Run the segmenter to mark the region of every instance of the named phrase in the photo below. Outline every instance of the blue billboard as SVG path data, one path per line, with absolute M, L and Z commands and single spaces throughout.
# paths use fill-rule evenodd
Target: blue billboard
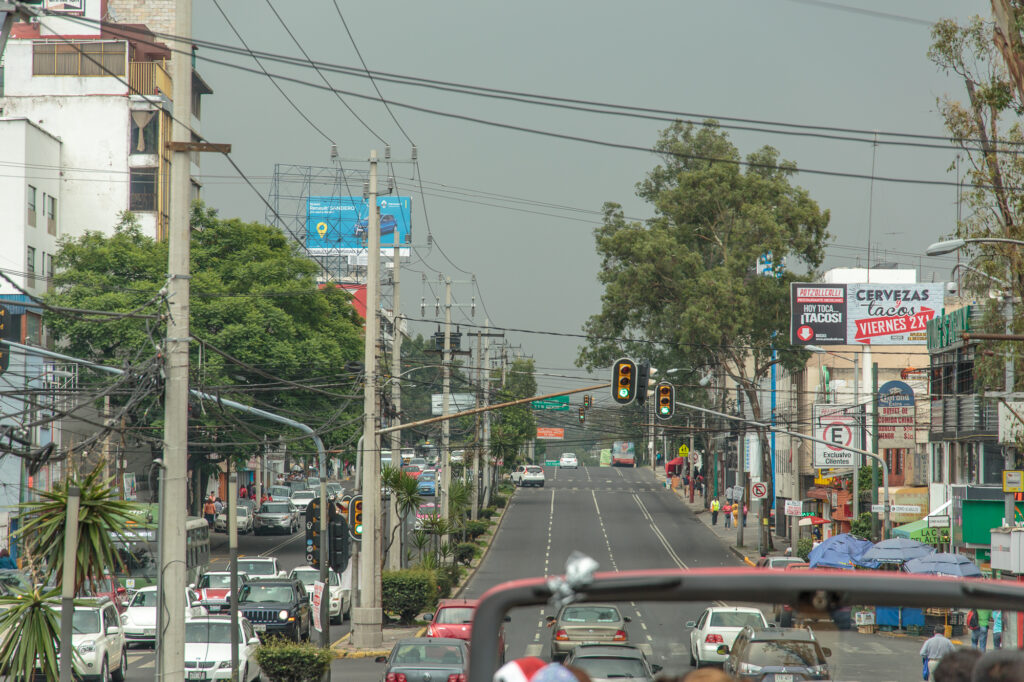
M 348 197 L 323 196 L 307 198 L 306 248 L 352 251 L 365 251 L 367 243 L 367 232 L 369 212 L 368 201 L 362 197 Z M 396 236 L 399 244 L 406 245 L 411 239 L 411 201 L 410 197 L 378 196 L 377 201 L 380 216 L 381 248 L 393 249 Z

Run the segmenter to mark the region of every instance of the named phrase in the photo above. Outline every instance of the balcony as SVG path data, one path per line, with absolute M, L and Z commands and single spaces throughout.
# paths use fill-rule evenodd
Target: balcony
M 930 433 L 932 437 L 947 437 L 952 438 L 977 434 L 995 434 L 998 430 L 998 416 L 997 401 L 990 399 L 984 399 L 976 395 L 951 395 L 931 402 L 930 421 Z
M 130 62 L 130 77 L 129 81 L 133 92 L 137 92 L 143 95 L 154 95 L 160 93 L 172 100 L 172 80 L 165 67 L 165 62 L 150 61 L 148 62 Z

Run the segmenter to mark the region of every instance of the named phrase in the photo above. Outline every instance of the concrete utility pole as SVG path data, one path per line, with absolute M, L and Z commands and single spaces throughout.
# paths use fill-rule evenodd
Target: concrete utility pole
M 365 379 L 362 478 L 363 510 L 370 529 L 379 529 L 381 516 L 380 487 L 380 461 L 377 431 L 377 403 L 376 386 L 377 364 L 376 352 L 379 333 L 377 292 L 379 276 L 380 242 L 379 215 L 377 203 L 377 154 L 374 149 L 370 154 L 370 168 L 368 194 L 369 213 L 368 220 L 366 319 L 364 357 Z M 360 550 L 359 581 L 359 602 L 352 614 L 352 643 L 359 648 L 379 648 L 382 643 L 382 630 L 380 566 L 380 538 L 377 532 L 363 533 Z
M 484 487 L 483 506 L 487 505 L 489 492 L 488 479 L 491 455 L 490 450 L 490 413 L 485 413 L 483 419 L 483 483 Z M 491 379 L 490 338 L 488 334 L 484 352 L 484 376 L 483 387 L 485 404 L 490 404 L 490 383 Z M 489 335 L 489 317 L 485 322 L 486 329 Z
M 872 363 L 871 376 L 872 383 L 871 396 L 871 413 L 872 417 L 871 424 L 872 445 L 871 450 L 877 453 L 878 449 L 877 420 L 878 368 L 877 363 Z M 872 487 L 871 494 L 872 506 L 878 505 L 879 468 L 877 462 L 872 460 Z M 879 517 L 877 513 L 872 513 L 872 539 L 878 541 L 879 537 Z M 888 516 L 888 508 L 885 515 Z
M 236 468 L 233 462 L 229 459 L 228 497 L 226 510 L 228 523 L 230 571 L 229 583 L 231 642 L 231 682 L 239 682 L 238 678 L 239 662 L 238 654 L 239 642 L 238 631 L 239 626 L 238 597 L 238 532 L 237 523 L 238 487 L 238 478 Z
M 445 278 L 445 318 L 444 343 L 442 361 L 443 384 L 442 389 L 442 416 L 448 416 L 450 409 L 451 338 L 451 278 Z M 450 424 L 448 420 L 443 420 L 442 425 L 440 498 L 440 518 L 447 521 L 449 517 L 448 503 L 449 499 L 449 488 L 451 480 L 450 447 Z
M 401 372 L 401 346 L 402 342 L 400 304 L 400 248 L 399 233 L 396 229 L 393 233 L 393 328 L 391 374 L 392 394 L 392 405 L 396 415 L 400 415 L 401 407 L 401 387 L 399 379 Z M 403 534 L 399 528 L 401 524 L 396 495 L 389 495 L 389 531 L 387 539 L 393 542 L 387 553 L 387 563 L 389 570 L 401 570 L 404 551 Z M 401 463 L 401 433 L 396 431 L 391 434 L 390 444 L 393 462 Z M 400 416 L 396 416 L 394 423 L 400 422 Z
M 480 467 L 480 460 L 483 455 L 481 447 L 481 418 L 486 419 L 486 414 L 482 417 L 478 414 L 475 420 L 474 436 L 476 444 L 472 469 L 470 489 L 471 493 L 471 520 L 478 520 L 478 483 Z M 477 336 L 476 357 L 476 378 L 476 398 L 475 405 L 478 409 L 481 405 L 483 370 L 482 337 L 478 330 Z
M 185 522 L 187 513 L 187 404 L 189 387 L 190 243 L 190 152 L 179 146 L 172 153 L 170 211 L 168 236 L 167 331 L 164 347 L 165 366 L 164 495 L 176 503 L 164 506 L 165 515 L 161 517 L 160 551 L 162 583 L 159 597 L 158 620 L 159 667 L 156 673 L 161 682 L 179 682 L 184 680 L 184 622 L 186 586 L 186 559 Z M 187 145 L 191 143 L 190 116 L 192 101 L 192 66 L 191 62 L 192 0 L 176 0 L 174 34 L 179 37 L 171 42 L 171 48 L 179 51 L 172 59 L 171 72 L 176 115 L 172 121 L 171 142 Z
M 73 682 L 73 651 L 72 642 L 75 584 L 77 575 L 76 564 L 80 501 L 80 488 L 76 486 L 69 486 L 68 491 L 67 511 L 64 542 L 64 556 L 62 570 L 62 587 L 60 631 L 61 635 L 59 650 L 60 655 L 59 672 L 59 682 Z

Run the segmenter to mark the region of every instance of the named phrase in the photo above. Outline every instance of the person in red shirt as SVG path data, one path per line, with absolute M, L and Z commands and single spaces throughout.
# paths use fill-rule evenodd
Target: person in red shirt
M 239 488 L 239 497 L 243 499 L 247 497 L 247 489 L 244 484 Z

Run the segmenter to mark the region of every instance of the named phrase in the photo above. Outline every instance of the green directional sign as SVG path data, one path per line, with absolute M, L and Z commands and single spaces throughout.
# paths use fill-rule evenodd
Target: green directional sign
M 560 396 L 533 401 L 531 403 L 531 408 L 536 410 L 561 411 L 567 411 L 569 408 L 569 396 Z

